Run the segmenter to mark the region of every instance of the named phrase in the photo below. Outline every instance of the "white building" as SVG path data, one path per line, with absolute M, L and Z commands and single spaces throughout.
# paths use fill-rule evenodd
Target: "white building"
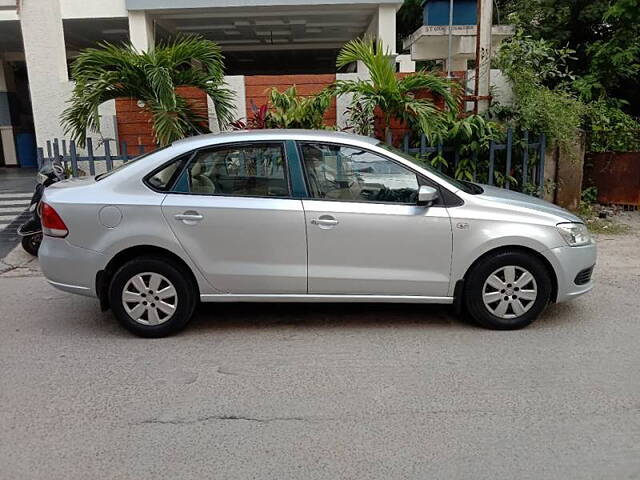
M 0 130 L 2 142 L 0 165 L 16 165 L 19 161 L 16 155 L 16 138 L 19 150 L 34 135 L 39 146 L 54 138 L 64 138 L 59 119 L 72 88 L 69 78 L 69 64 L 80 50 L 103 41 L 115 42 L 130 41 L 139 49 L 147 49 L 157 40 L 179 33 L 197 33 L 217 42 L 224 51 L 230 85 L 240 90 L 241 75 L 274 74 L 335 73 L 335 56 L 340 47 L 350 40 L 369 32 L 381 39 L 390 52 L 396 53 L 395 15 L 401 4 L 399 0 L 0 0 Z M 113 138 L 116 134 L 114 126 L 115 102 L 109 102 L 101 107 L 103 136 Z M 243 117 L 244 109 L 239 105 L 238 114 Z
M 370 33 L 379 38 L 395 60 L 399 71 L 414 71 L 415 61 L 447 58 L 448 26 L 423 26 L 403 42 L 412 55 L 396 55 L 396 14 L 402 0 L 0 0 L 0 165 L 34 166 L 36 145 L 45 147 L 47 141 L 65 137 L 59 119 L 73 88 L 69 78 L 69 66 L 79 51 L 105 41 L 115 43 L 129 41 L 140 50 L 146 50 L 157 41 L 183 33 L 199 34 L 218 43 L 224 52 L 228 84 L 236 93 L 236 118 L 246 117 L 248 107 L 258 91 L 263 92 L 271 78 L 262 75 L 286 75 L 305 74 L 305 81 L 314 80 L 308 74 L 329 74 L 336 78 L 366 78 L 367 74 L 358 64 L 351 73 L 336 73 L 335 60 L 337 52 L 349 40 Z M 452 66 L 454 70 L 466 70 L 466 62 L 475 52 L 475 25 L 458 26 L 453 31 Z M 125 135 L 120 115 L 116 121 L 116 102 L 111 101 L 101 105 L 101 133 L 91 135 L 96 146 L 102 138 L 121 140 Z M 492 44 L 512 33 L 503 27 L 483 28 L 483 69 L 480 73 L 481 92 L 488 92 L 490 81 L 489 61 Z M 334 118 L 338 127 L 344 126 L 346 109 L 350 99 L 346 96 L 337 99 Z M 491 0 L 481 0 L 482 22 L 491 25 Z M 455 0 L 457 8 L 475 8 L 473 0 Z M 425 8 L 436 3 L 449 5 L 448 0 L 427 0 Z M 216 125 L 210 108 L 211 126 Z

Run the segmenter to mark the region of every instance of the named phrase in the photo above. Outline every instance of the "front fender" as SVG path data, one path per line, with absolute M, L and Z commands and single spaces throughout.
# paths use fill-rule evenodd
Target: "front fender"
M 556 247 L 562 246 L 562 240 L 555 227 L 536 224 L 518 223 L 484 220 L 453 221 L 453 253 L 451 282 L 449 295 L 453 295 L 456 282 L 462 279 L 473 263 L 482 256 L 493 250 L 508 247 L 523 247 L 542 253 Z

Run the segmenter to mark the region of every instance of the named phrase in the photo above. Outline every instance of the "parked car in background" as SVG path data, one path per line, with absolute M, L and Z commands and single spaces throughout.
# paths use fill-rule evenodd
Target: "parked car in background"
M 41 268 L 50 283 L 61 290 L 99 298 L 104 309 L 110 307 L 123 325 L 138 335 L 154 337 L 171 334 L 187 324 L 198 302 L 400 302 L 453 304 L 487 328 L 517 329 L 532 323 L 550 302 L 562 302 L 587 292 L 594 286 L 590 276 L 596 261 L 596 247 L 581 219 L 567 211 L 536 198 L 489 186 L 455 180 L 374 139 L 333 132 L 282 130 L 256 130 L 195 137 L 179 141 L 97 177 L 66 180 L 46 189 L 42 213 L 44 240 L 40 250 Z

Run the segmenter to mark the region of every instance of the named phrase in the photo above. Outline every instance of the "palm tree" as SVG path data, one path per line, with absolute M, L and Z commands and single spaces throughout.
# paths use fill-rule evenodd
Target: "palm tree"
M 445 131 L 445 113 L 430 99 L 416 97 L 417 92 L 426 90 L 430 91 L 434 99 L 441 98 L 449 111 L 456 112 L 458 108 L 458 85 L 433 73 L 422 71 L 400 78 L 396 76 L 394 63 L 390 60 L 388 51 L 385 53 L 382 42 L 369 36 L 351 41 L 344 46 L 337 57 L 337 67 L 341 68 L 353 62 L 361 61 L 369 71 L 371 80 L 345 80 L 337 81 L 335 87 L 336 94 L 353 93 L 355 101 L 360 103 L 361 108 L 353 110 L 372 112 L 377 105 L 383 113 L 385 133 L 385 139 L 390 131 L 391 119 L 395 117 L 419 128 L 431 140 L 437 140 Z
M 158 45 L 146 52 L 139 52 L 130 44 L 115 45 L 103 42 L 99 48 L 90 48 L 83 51 L 72 64 L 71 75 L 75 85 L 69 107 L 60 116 L 66 134 L 76 140 L 82 148 L 86 144 L 87 130 L 99 133 L 100 125 L 98 106 L 108 100 L 127 96 L 139 100 L 151 117 L 152 126 L 157 143 L 164 146 L 177 139 L 208 130 L 205 117 L 198 113 L 198 108 L 176 92 L 177 86 L 192 86 L 201 89 L 212 99 L 219 125 L 224 129 L 233 119 L 233 92 L 224 87 L 224 75 L 223 56 L 215 43 L 197 36 L 182 36 L 170 42 Z

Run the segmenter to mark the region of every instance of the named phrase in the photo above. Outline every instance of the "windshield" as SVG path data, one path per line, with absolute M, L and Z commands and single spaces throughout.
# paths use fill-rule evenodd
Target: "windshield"
M 470 194 L 478 194 L 483 192 L 482 187 L 472 182 L 458 180 L 449 176 L 425 162 L 420 162 L 413 156 L 385 143 L 381 142 L 376 145 L 381 147 L 407 160 L 415 165 L 425 169 L 454 186 L 463 191 Z
M 96 181 L 99 181 L 109 176 L 110 176 L 116 172 L 121 170 L 150 155 L 158 152 L 169 147 L 165 145 L 165 147 L 148 152 L 133 158 L 126 162 L 118 166 L 107 172 L 102 173 L 97 175 L 95 178 Z

